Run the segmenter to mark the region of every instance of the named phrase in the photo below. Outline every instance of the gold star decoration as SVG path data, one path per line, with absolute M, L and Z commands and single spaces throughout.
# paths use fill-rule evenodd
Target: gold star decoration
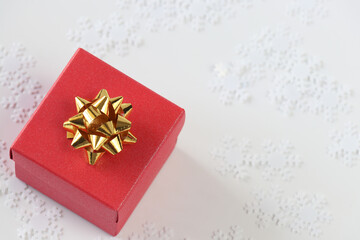
M 123 103 L 123 97 L 110 98 L 106 90 L 103 88 L 91 102 L 80 97 L 75 97 L 75 102 L 78 113 L 64 122 L 63 126 L 66 130 L 67 138 L 72 139 L 71 145 L 77 149 L 84 148 L 86 152 L 89 164 L 95 165 L 98 160 L 106 151 L 114 155 L 123 150 L 123 144 L 130 143 L 136 143 L 137 140 L 135 136 L 130 133 L 131 123 L 127 118 L 132 109 L 132 105 L 129 103 Z

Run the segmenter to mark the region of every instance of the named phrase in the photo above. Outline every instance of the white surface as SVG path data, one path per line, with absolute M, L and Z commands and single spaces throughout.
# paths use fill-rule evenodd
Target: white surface
M 356 239 L 360 237 L 358 222 L 360 215 L 359 167 L 360 138 L 356 128 L 360 118 L 359 102 L 360 83 L 360 31 L 358 26 L 360 6 L 357 1 L 281 1 L 239 0 L 232 3 L 218 1 L 205 11 L 203 5 L 187 5 L 182 1 L 180 5 L 163 15 L 156 5 L 143 6 L 127 1 L 101 1 L 0 1 L 0 44 L 9 50 L 13 43 L 21 43 L 26 49 L 22 55 L 34 58 L 16 58 L 29 65 L 18 69 L 16 62 L 4 63 L 4 57 L 0 56 L 1 94 L 1 114 L 0 138 L 9 146 L 21 129 L 38 98 L 45 94 L 79 45 L 92 50 L 110 64 L 186 109 L 187 119 L 175 150 L 119 235 L 125 239 L 235 239 L 317 239 L 311 233 L 321 239 Z M 1 239 L 31 238 L 56 236 L 60 231 L 60 239 L 111 239 L 108 235 L 76 215 L 14 179 L 5 148 L 1 148 L 1 170 L 0 225 Z M 82 16 L 97 24 L 106 35 L 88 31 L 89 25 L 78 25 L 77 20 Z M 255 40 L 266 28 L 275 36 L 262 39 Z M 12 85 L 15 79 L 23 79 L 24 91 Z M 114 13 L 124 16 L 124 22 L 118 22 L 109 16 Z M 17 105 L 9 106 L 5 97 L 13 97 Z M 284 36 L 278 30 L 284 26 L 289 29 Z M 271 140 L 270 148 L 262 147 L 265 140 Z M 297 65 L 299 59 L 308 61 L 309 65 Z M 344 131 L 347 122 L 351 122 L 355 125 Z M 246 50 L 242 55 L 237 55 L 235 49 Z M 80 37 L 79 41 L 68 40 L 73 36 Z M 212 24 L 214 19 L 222 19 L 218 24 Z M 186 18 L 186 23 L 177 20 Z

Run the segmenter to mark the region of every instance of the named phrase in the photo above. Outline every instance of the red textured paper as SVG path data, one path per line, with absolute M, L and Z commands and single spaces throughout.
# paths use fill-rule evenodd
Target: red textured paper
M 14 160 L 17 177 L 113 235 L 118 233 L 172 151 L 175 145 L 177 137 L 185 121 L 185 114 L 184 110 L 107 64 L 80 48 L 75 54 L 34 114 L 22 131 L 11 148 L 11 156 Z M 116 155 L 105 153 L 97 165 L 92 166 L 87 163 L 84 150 L 75 150 L 70 144 L 72 140 L 66 139 L 66 132 L 62 126 L 63 122 L 76 113 L 74 99 L 77 95 L 88 100 L 93 99 L 101 88 L 107 89 L 110 97 L 123 96 L 125 101 L 133 104 L 133 110 L 129 117 L 132 124 L 131 132 L 138 138 L 137 144 L 125 145 L 123 151 Z

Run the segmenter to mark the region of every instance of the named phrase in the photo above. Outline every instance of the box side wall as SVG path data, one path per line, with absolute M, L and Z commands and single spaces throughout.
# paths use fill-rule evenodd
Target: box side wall
M 12 151 L 13 158 L 15 162 L 15 171 L 18 178 L 59 203 L 80 216 L 112 235 L 116 232 L 117 210 L 112 209 L 86 194 L 60 178 L 37 165 L 32 161 L 13 150 Z
M 178 119 L 174 124 L 172 128 L 167 136 L 163 141 L 158 150 L 153 156 L 151 160 L 147 166 L 139 177 L 137 182 L 133 186 L 133 187 L 128 194 L 127 197 L 119 208 L 118 213 L 119 214 L 118 219 L 117 230 L 116 234 L 120 231 L 135 208 L 142 198 L 145 193 L 172 152 L 176 144 L 178 136 L 184 124 L 185 120 L 185 113 L 186 112 L 182 111 Z

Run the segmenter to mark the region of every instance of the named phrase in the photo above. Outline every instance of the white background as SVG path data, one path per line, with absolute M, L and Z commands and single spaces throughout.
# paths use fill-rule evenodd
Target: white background
M 255 239 L 314 239 L 306 229 L 294 234 L 288 226 L 279 226 L 271 220 L 265 228 L 258 228 L 255 215 L 244 211 L 245 204 L 254 202 L 253 191 L 259 188 L 265 191 L 275 185 L 284 190 L 284 197 L 292 196 L 300 190 L 310 194 L 323 194 L 327 201 L 325 208 L 332 214 L 332 221 L 318 225 L 322 232 L 319 239 L 357 239 L 360 235 L 358 224 L 360 216 L 359 163 L 351 167 L 345 166 L 341 160 L 332 157 L 327 153 L 331 142 L 328 134 L 333 130 L 342 130 L 348 120 L 356 124 L 360 121 L 359 99 L 360 85 L 360 37 L 359 20 L 360 4 L 356 1 L 319 1 L 322 7 L 327 9 L 327 15 L 321 18 L 315 15 L 313 23 L 305 24 L 296 16 L 286 14 L 293 1 L 249 1 L 254 5 L 250 8 L 237 7 L 234 18 L 222 18 L 219 24 L 206 23 L 204 30 L 199 32 L 192 29 L 190 24 L 180 23 L 172 32 L 160 27 L 156 33 L 141 30 L 143 45 L 131 47 L 127 56 L 117 56 L 111 48 L 101 58 L 126 74 L 182 107 L 186 110 L 186 122 L 175 150 L 126 224 L 120 234 L 125 239 L 133 233 L 142 235 L 144 223 L 154 223 L 157 229 L 167 227 L 173 236 L 168 239 L 210 239 L 218 228 L 226 234 L 231 226 L 238 225 L 243 231 L 243 236 Z M 291 30 L 303 39 L 298 48 L 310 55 L 321 59 L 324 64 L 324 72 L 339 83 L 349 86 L 354 94 L 346 101 L 353 106 L 349 114 L 337 113 L 337 119 L 332 122 L 325 121 L 322 114 L 303 113 L 295 110 L 293 116 L 285 116 L 267 99 L 267 93 L 272 87 L 271 80 L 262 80 L 250 88 L 251 101 L 246 103 L 238 101 L 225 105 L 219 99 L 219 94 L 208 87 L 214 77 L 212 68 L 216 63 L 230 61 L 234 55 L 234 49 L 238 44 L 251 42 L 251 37 L 268 27 L 273 28 L 286 23 Z M 26 49 L 25 54 L 35 57 L 36 65 L 26 73 L 42 85 L 42 94 L 46 93 L 71 57 L 78 44 L 67 39 L 66 34 L 70 29 L 76 29 L 79 17 L 84 16 L 93 21 L 105 19 L 113 12 L 127 12 L 117 6 L 115 1 L 16 1 L 0 1 L 0 44 L 9 49 L 13 43 L 21 43 Z M 221 140 L 228 135 L 239 140 L 243 138 L 250 139 L 255 151 L 260 153 L 262 140 L 271 139 L 276 143 L 282 140 L 289 140 L 295 147 L 293 151 L 304 163 L 294 170 L 293 180 L 284 181 L 277 177 L 270 181 L 262 179 L 262 170 L 250 166 L 250 179 L 246 181 L 235 179 L 230 175 L 221 175 L 217 170 L 217 161 L 210 153 L 216 148 L 221 148 Z M 62 211 L 62 215 L 56 224 L 64 230 L 59 239 L 82 239 L 109 238 L 107 234 L 63 207 L 58 206 Z M 16 207 L 10 208 L 4 205 L 6 194 L 0 196 L 0 227 L 1 239 L 18 239 L 18 230 L 23 228 L 24 224 L 16 215 Z M 0 120 L 1 124 L 0 137 L 9 146 L 22 128 L 23 123 L 15 123 L 10 117 L 12 109 L 1 109 Z M 6 87 L 0 87 L 1 96 L 12 95 Z M 48 204 L 57 206 L 53 201 L 42 196 Z M 360 143 L 356 142 L 356 154 L 360 151 Z M 244 239 L 230 236 L 219 239 Z M 128 16 L 133 13 L 129 9 Z

